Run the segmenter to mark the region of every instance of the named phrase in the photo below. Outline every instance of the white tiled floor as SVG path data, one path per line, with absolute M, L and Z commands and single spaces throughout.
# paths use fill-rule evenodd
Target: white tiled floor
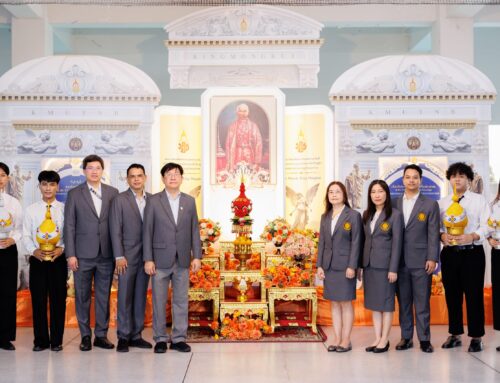
M 59 353 L 47 351 L 32 353 L 32 328 L 19 328 L 15 352 L 0 351 L 0 383 L 26 382 L 33 383 L 49 382 L 64 383 L 115 383 L 186 382 L 193 383 L 298 382 L 302 383 L 359 382 L 406 382 L 444 383 L 449 382 L 500 382 L 500 353 L 494 349 L 500 342 L 500 334 L 488 327 L 485 342 L 485 351 L 471 355 L 467 350 L 469 340 L 465 337 L 462 348 L 447 350 L 439 348 L 447 335 L 447 326 L 433 326 L 432 331 L 435 353 L 426 355 L 420 351 L 416 341 L 416 347 L 407 351 L 395 351 L 394 346 L 399 339 L 399 328 L 394 327 L 391 336 L 391 350 L 384 354 L 365 353 L 364 348 L 372 342 L 372 327 L 355 327 L 353 333 L 353 351 L 344 354 L 328 353 L 326 349 L 328 343 L 257 343 L 218 344 L 192 343 L 192 353 L 184 354 L 168 350 L 166 354 L 155 354 L 150 350 L 133 349 L 127 354 L 98 349 L 83 353 L 78 350 L 80 339 L 77 329 L 67 329 L 65 335 L 64 350 Z M 144 334 L 145 339 L 151 339 L 151 329 L 147 329 Z M 115 331 L 111 330 L 108 338 L 116 342 Z M 331 333 L 332 328 L 326 328 L 326 333 Z

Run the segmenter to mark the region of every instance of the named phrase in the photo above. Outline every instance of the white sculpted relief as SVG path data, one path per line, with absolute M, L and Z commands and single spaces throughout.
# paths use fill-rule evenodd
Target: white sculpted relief
M 133 147 L 122 139 L 128 131 L 121 131 L 114 135 L 109 131 L 106 130 L 101 133 L 101 141 L 95 145 L 95 149 L 97 153 L 116 154 L 133 154 Z
M 57 144 L 51 141 L 51 135 L 49 130 L 43 130 L 38 133 L 38 135 L 30 129 L 23 130 L 30 140 L 24 142 L 17 147 L 19 154 L 28 154 L 33 153 L 37 154 L 48 153 L 56 153 L 57 149 Z
M 436 141 L 432 144 L 433 152 L 439 153 L 442 152 L 450 153 L 455 152 L 471 152 L 471 145 L 464 140 L 462 136 L 464 129 L 458 129 L 452 133 L 450 131 L 442 129 L 438 129 L 438 141 Z
M 358 153 L 366 153 L 370 152 L 374 153 L 393 152 L 396 145 L 393 141 L 389 140 L 389 134 L 388 130 L 384 129 L 379 130 L 375 136 L 371 130 L 363 129 L 364 134 L 368 139 L 362 142 L 356 146 Z

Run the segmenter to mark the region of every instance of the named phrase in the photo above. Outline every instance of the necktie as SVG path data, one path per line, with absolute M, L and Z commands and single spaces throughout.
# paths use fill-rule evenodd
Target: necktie
M 101 195 L 93 188 L 90 188 L 90 191 L 100 200 L 102 199 Z

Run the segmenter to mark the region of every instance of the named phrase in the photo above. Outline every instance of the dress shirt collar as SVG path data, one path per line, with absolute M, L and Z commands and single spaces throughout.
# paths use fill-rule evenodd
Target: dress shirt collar
M 174 201 L 180 198 L 181 192 L 179 191 L 175 197 L 166 190 L 168 189 L 165 189 L 166 194 L 168 199 Z
M 403 200 L 406 201 L 416 201 L 418 198 L 420 194 L 420 192 L 417 193 L 417 194 L 410 198 L 407 197 L 406 193 L 403 194 Z

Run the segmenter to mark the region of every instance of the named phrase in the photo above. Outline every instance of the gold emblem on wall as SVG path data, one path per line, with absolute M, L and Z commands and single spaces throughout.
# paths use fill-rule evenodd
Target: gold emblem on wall
M 411 93 L 415 93 L 417 89 L 417 84 L 414 78 L 412 77 L 409 83 L 409 87 L 408 85 L 409 91 Z
M 79 93 L 80 91 L 80 85 L 78 79 L 74 79 L 72 85 L 72 92 L 75 93 Z
M 187 137 L 185 132 L 183 128 L 178 145 L 178 148 L 181 153 L 186 153 L 188 150 L 189 152 L 189 145 L 187 141 Z
M 246 32 L 248 29 L 248 24 L 245 18 L 242 18 L 240 22 L 240 31 L 242 32 Z
M 295 146 L 297 151 L 300 153 L 304 152 L 307 148 L 307 144 L 304 133 L 303 132 L 301 128 L 298 134 L 298 139 Z

